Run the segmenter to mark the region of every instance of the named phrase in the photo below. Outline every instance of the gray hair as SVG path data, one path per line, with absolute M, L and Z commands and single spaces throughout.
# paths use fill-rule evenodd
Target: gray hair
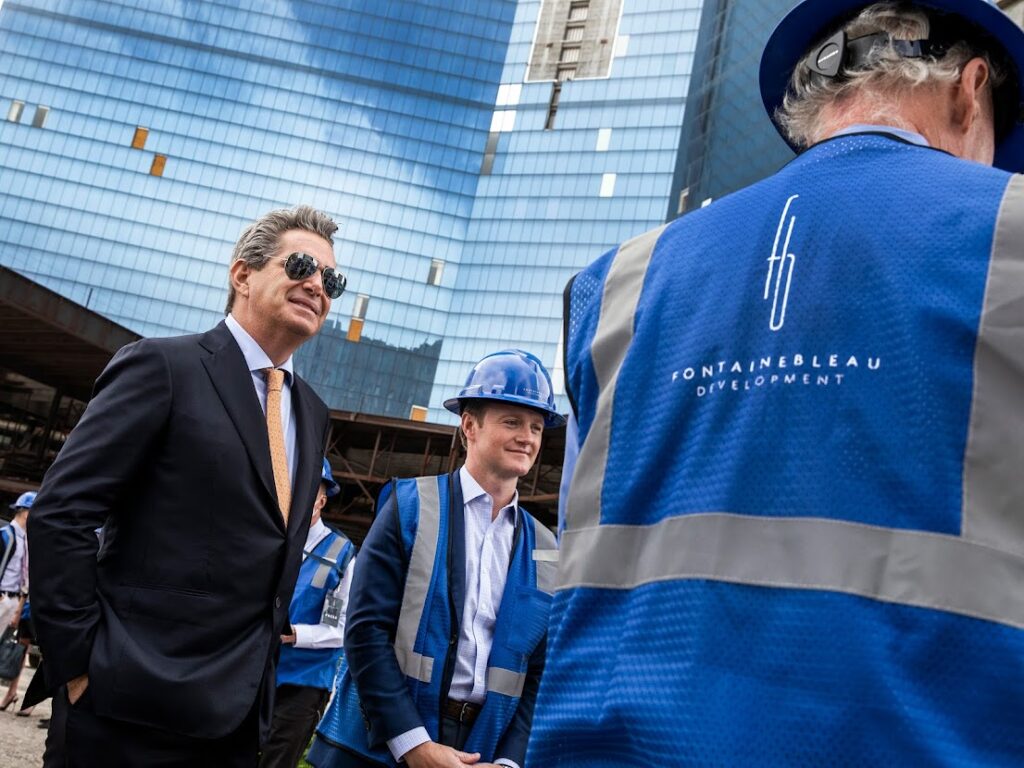
M 967 42 L 958 42 L 940 59 L 902 57 L 891 45 L 876 45 L 866 63 L 854 69 L 845 67 L 838 78 L 821 77 L 812 71 L 809 64 L 819 47 L 814 45 L 794 69 L 782 106 L 775 112 L 775 119 L 792 143 L 801 147 L 808 147 L 824 138 L 820 121 L 821 111 L 828 105 L 840 102 L 854 95 L 866 100 L 873 112 L 874 122 L 900 125 L 899 97 L 907 91 L 926 85 L 956 82 L 970 59 L 980 56 L 989 64 L 991 89 L 1005 81 L 1006 75 L 987 54 L 978 51 Z M 927 39 L 932 27 L 928 13 L 912 3 L 887 0 L 869 6 L 841 27 L 850 39 L 883 31 L 896 40 Z M 840 28 L 835 28 L 820 39 L 824 41 Z
M 241 260 L 254 270 L 260 271 L 278 248 L 280 236 L 286 231 L 298 229 L 305 230 L 317 235 L 333 245 L 333 236 L 338 228 L 337 224 L 327 215 L 307 205 L 301 205 L 291 209 L 278 209 L 265 214 L 251 224 L 243 231 L 235 245 L 231 259 L 231 263 Z M 231 313 L 236 294 L 233 284 L 229 281 L 229 290 L 224 314 Z

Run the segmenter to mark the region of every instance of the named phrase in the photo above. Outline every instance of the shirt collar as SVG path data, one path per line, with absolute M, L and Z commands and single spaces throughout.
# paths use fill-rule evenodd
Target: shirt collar
M 489 504 L 493 505 L 493 500 L 490 496 L 471 475 L 464 465 L 459 471 L 460 480 L 463 493 L 463 502 L 467 505 L 472 501 L 481 497 L 486 497 Z M 517 520 L 518 510 L 518 488 L 514 493 L 512 500 L 507 506 L 502 508 L 502 510 L 512 508 L 512 520 L 514 524 Z
M 253 372 L 275 367 L 273 363 L 269 357 L 256 341 L 232 315 L 228 314 L 225 319 L 225 323 L 241 350 L 249 370 Z M 289 383 L 293 374 L 293 359 L 290 355 L 285 362 L 277 367 L 286 372 Z
M 840 130 L 833 134 L 832 138 L 853 134 L 862 133 L 888 133 L 906 141 L 920 146 L 929 147 L 930 145 L 926 138 L 921 134 L 908 130 L 881 124 L 854 124 Z
M 310 550 L 328 534 L 329 530 L 322 519 L 318 519 L 315 524 L 311 524 L 307 535 L 306 544 L 306 549 Z

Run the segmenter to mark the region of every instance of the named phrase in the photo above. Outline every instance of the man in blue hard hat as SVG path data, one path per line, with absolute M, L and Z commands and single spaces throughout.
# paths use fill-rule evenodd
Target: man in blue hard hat
M 13 513 L 12 521 L 0 529 L 0 630 L 12 624 L 16 625 L 28 587 L 28 552 L 26 531 L 29 514 L 36 497 L 36 492 L 30 491 L 21 494 L 9 507 Z
M 573 407 L 563 485 L 561 556 L 545 674 L 538 698 L 527 762 L 533 766 L 1021 765 L 1024 746 L 1017 704 L 1024 696 L 1024 475 L 1017 466 L 1024 447 L 1024 181 L 1023 125 L 1024 32 L 986 0 L 923 0 L 873 3 L 862 0 L 804 0 L 781 21 L 762 55 L 761 88 L 768 114 L 800 155 L 775 175 L 614 249 L 576 276 L 567 291 L 565 380 Z
M 548 618 L 557 553 L 554 535 L 518 504 L 517 482 L 537 460 L 543 429 L 565 423 L 555 408 L 550 377 L 538 358 L 520 350 L 507 350 L 486 356 L 473 369 L 460 393 L 444 405 L 460 415 L 467 455 L 464 467 L 452 474 L 394 481 L 381 495 L 376 518 L 363 545 L 353 581 L 343 662 L 336 692 L 307 759 L 318 768 L 407 765 L 411 768 L 454 768 L 467 764 L 523 767 L 536 694 L 543 668 Z
M 0 635 L 10 627 L 17 629 L 28 590 L 28 551 L 26 534 L 28 517 L 37 492 L 29 491 L 21 494 L 9 507 L 14 513 L 11 521 L 0 529 Z M 20 674 L 11 680 L 7 693 L 0 705 L 0 710 L 5 710 L 13 703 L 17 701 L 17 689 Z
M 355 546 L 343 533 L 324 524 L 321 515 L 329 499 L 339 494 L 340 487 L 333 477 L 328 461 L 324 457 L 320 486 L 313 508 L 311 522 L 303 553 L 303 560 L 290 607 L 290 623 L 281 638 L 282 645 L 277 666 L 277 687 L 270 733 L 262 752 L 259 768 L 296 768 L 326 707 L 343 649 L 346 610 L 355 560 Z

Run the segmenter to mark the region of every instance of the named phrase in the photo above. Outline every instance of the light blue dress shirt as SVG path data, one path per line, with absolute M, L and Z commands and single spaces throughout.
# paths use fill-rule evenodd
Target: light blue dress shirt
M 240 348 L 250 372 L 254 387 L 264 414 L 267 407 L 267 385 L 263 369 L 276 367 L 260 346 L 230 313 L 225 320 L 226 325 Z M 293 487 L 297 469 L 297 430 L 292 408 L 291 390 L 293 375 L 293 361 L 291 355 L 283 364 L 277 367 L 286 372 L 281 395 L 281 420 L 288 462 L 289 478 Z
M 923 146 L 931 146 L 923 135 L 912 131 L 882 124 L 855 124 L 839 130 L 831 138 L 852 134 L 873 132 L 874 133 L 887 133 L 911 143 Z
M 518 513 L 518 490 L 510 503 L 501 509 L 492 522 L 493 500 L 463 466 L 458 474 L 463 492 L 466 554 L 465 573 L 466 589 L 454 670 L 449 692 L 449 698 L 482 704 L 486 695 L 486 670 L 493 641 L 494 630 L 506 582 Z M 386 743 L 396 761 L 402 761 L 405 754 L 415 747 L 431 740 L 425 728 L 419 727 L 401 734 Z M 520 768 L 515 761 L 499 756 L 493 763 L 510 768 Z

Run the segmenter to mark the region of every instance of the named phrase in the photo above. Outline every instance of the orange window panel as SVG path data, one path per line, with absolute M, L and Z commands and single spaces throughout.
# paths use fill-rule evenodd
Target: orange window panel
M 131 147 L 137 149 L 144 149 L 148 137 L 149 131 L 146 127 L 138 126 L 135 130 L 133 138 L 131 143 Z
M 361 318 L 351 318 L 347 333 L 347 340 L 354 342 L 359 342 L 363 328 L 364 322 Z
M 150 171 L 150 174 L 154 176 L 162 176 L 164 172 L 167 160 L 167 156 L 156 154 L 153 159 Z

